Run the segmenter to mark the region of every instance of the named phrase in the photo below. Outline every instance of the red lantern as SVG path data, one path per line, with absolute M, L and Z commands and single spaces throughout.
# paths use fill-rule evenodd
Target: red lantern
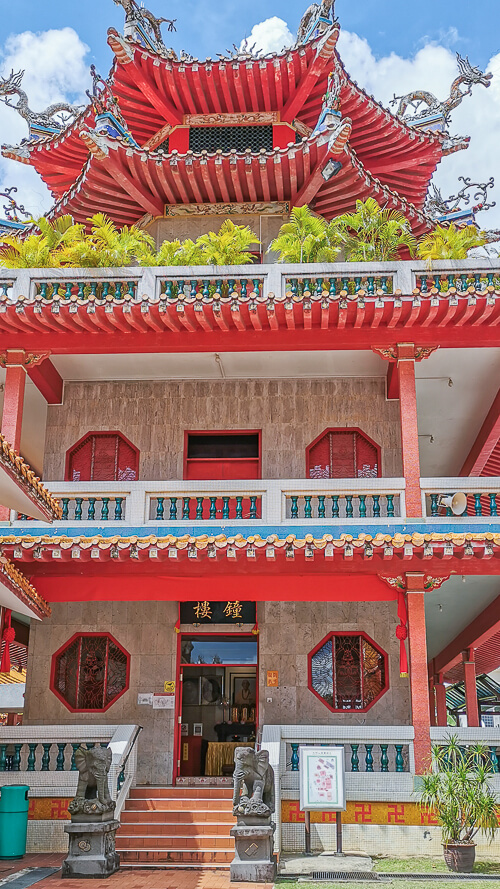
M 10 673 L 11 668 L 10 651 L 10 645 L 15 639 L 15 631 L 11 625 L 11 610 L 6 608 L 4 627 L 2 638 L 4 645 L 0 666 L 0 672 L 5 673 Z

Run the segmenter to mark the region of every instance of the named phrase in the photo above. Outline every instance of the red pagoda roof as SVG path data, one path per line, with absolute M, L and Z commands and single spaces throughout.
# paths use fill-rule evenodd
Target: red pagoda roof
M 417 131 L 378 104 L 348 77 L 335 49 L 340 27 L 333 22 L 322 35 L 281 53 L 256 58 L 248 54 L 217 60 L 176 59 L 160 54 L 110 29 L 107 39 L 116 56 L 109 83 L 131 139 L 98 135 L 94 130 L 96 116 L 91 105 L 61 134 L 48 139 L 3 148 L 3 155 L 34 166 L 58 201 L 50 215 L 70 212 L 77 221 L 84 222 L 95 212 L 106 211 L 118 225 L 136 222 L 146 214 L 163 215 L 165 205 L 173 204 L 286 201 L 292 204 L 309 204 L 328 219 L 353 207 L 356 200 L 378 195 L 410 217 L 417 235 L 431 227 L 431 222 L 416 212 L 422 208 L 430 180 L 443 153 L 443 135 Z M 176 127 L 257 125 L 286 123 L 303 137 L 302 142 L 267 151 L 177 153 L 155 150 Z M 312 134 L 320 119 L 331 73 L 337 72 L 343 129 L 341 139 L 331 127 L 318 137 Z M 340 156 L 346 140 L 350 140 L 341 158 L 342 170 L 327 183 L 321 172 L 329 156 Z M 328 136 L 336 143 L 329 152 Z

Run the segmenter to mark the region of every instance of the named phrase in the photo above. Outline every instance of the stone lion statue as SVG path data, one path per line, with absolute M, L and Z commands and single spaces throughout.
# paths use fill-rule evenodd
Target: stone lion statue
M 269 763 L 269 753 L 265 749 L 257 752 L 251 747 L 239 747 L 235 749 L 234 756 L 235 765 L 234 772 L 233 814 L 237 816 L 253 816 L 268 818 L 275 810 L 274 771 Z
M 108 784 L 108 775 L 112 760 L 112 753 L 110 748 L 97 746 L 90 749 L 81 746 L 76 750 L 74 758 L 79 774 L 77 790 L 75 797 L 68 806 L 68 810 L 72 816 L 77 815 L 88 815 L 101 816 L 106 813 L 110 813 L 114 811 L 115 804 L 111 797 Z

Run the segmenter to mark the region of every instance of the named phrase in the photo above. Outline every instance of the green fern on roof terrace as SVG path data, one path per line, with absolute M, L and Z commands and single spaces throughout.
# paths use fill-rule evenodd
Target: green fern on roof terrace
M 463 228 L 458 228 L 453 224 L 447 226 L 437 225 L 435 229 L 423 237 L 418 246 L 418 256 L 431 264 L 433 260 L 447 260 L 451 259 L 458 260 L 467 258 L 469 250 L 483 245 L 488 242 L 484 234 L 475 226 L 467 226 Z
M 248 251 L 251 246 L 260 244 L 259 240 L 249 226 L 235 225 L 230 219 L 226 219 L 222 224 L 218 232 L 210 232 L 199 237 L 195 242 L 200 251 L 202 264 L 219 266 L 247 264 L 252 261 L 252 256 Z

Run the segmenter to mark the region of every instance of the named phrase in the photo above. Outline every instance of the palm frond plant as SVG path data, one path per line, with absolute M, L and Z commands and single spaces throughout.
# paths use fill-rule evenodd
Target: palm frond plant
M 444 745 L 433 745 L 433 771 L 421 778 L 420 805 L 434 812 L 441 827 L 445 861 L 450 869 L 465 872 L 471 871 L 474 863 L 475 851 L 474 839 L 479 831 L 483 831 L 491 843 L 498 828 L 498 812 L 499 800 L 487 781 L 493 771 L 488 747 L 480 743 L 466 748 L 461 746 L 457 735 L 451 735 Z
M 270 244 L 267 252 L 274 252 L 279 254 L 279 262 L 296 263 L 331 262 L 335 260 L 342 246 L 342 238 L 337 231 L 330 227 L 324 218 L 313 213 L 308 206 L 292 207 L 289 221 L 282 225 L 277 236 Z
M 250 247 L 261 243 L 249 226 L 235 225 L 230 219 L 226 219 L 222 224 L 218 232 L 209 232 L 197 238 L 196 245 L 200 252 L 201 258 L 201 264 L 218 266 L 225 265 L 240 265 L 252 262 L 252 254 L 248 252 Z
M 408 251 L 411 257 L 415 254 L 417 243 L 409 222 L 401 212 L 381 207 L 374 198 L 368 198 L 365 202 L 357 200 L 355 212 L 342 214 L 329 224 L 330 238 L 334 239 L 335 235 L 342 244 L 346 261 L 358 262 L 365 261 L 390 261 L 398 258 L 402 250 Z
M 431 264 L 433 260 L 458 260 L 467 258 L 469 251 L 476 247 L 482 246 L 488 242 L 485 236 L 476 226 L 467 226 L 459 229 L 453 224 L 447 226 L 437 225 L 435 229 L 424 236 L 418 244 L 418 256 Z
M 118 229 L 108 216 L 99 212 L 87 220 L 91 223 L 91 230 L 89 234 L 85 234 L 82 229 L 81 238 L 76 238 L 71 242 L 61 248 L 59 255 L 61 265 L 76 267 L 124 267 L 132 265 L 139 261 L 142 255 L 154 251 L 155 245 L 153 238 L 147 233 L 133 225 Z
M 84 226 L 75 223 L 69 214 L 52 221 L 43 217 L 30 219 L 31 226 L 38 228 L 38 233 L 31 230 L 28 234 L 10 235 L 3 235 L 0 239 L 0 265 L 9 268 L 48 268 L 59 267 L 61 263 L 61 249 L 81 239 L 84 235 Z

